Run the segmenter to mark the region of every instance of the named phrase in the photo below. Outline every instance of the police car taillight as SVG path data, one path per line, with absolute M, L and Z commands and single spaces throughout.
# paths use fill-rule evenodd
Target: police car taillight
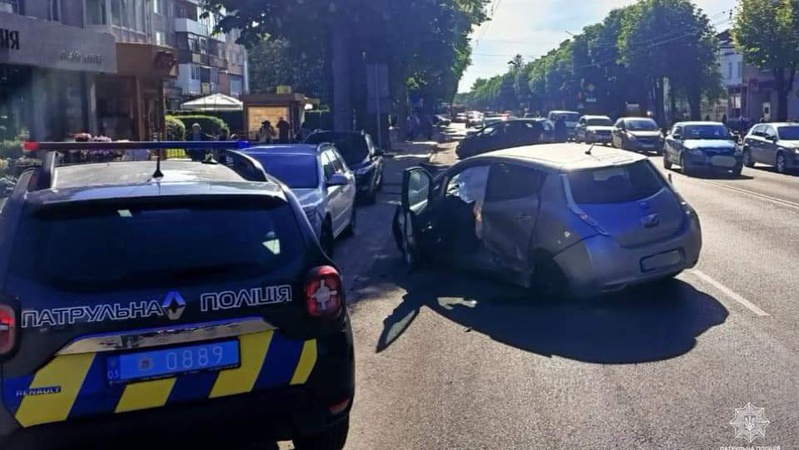
M 16 344 L 17 338 L 17 322 L 15 310 L 11 306 L 0 304 L 0 356 L 8 354 L 12 352 Z
M 306 305 L 308 313 L 312 316 L 317 317 L 327 317 L 336 316 L 340 314 L 343 308 L 344 302 L 344 293 L 343 286 L 339 272 L 334 267 L 328 266 L 322 266 L 311 270 L 308 275 L 305 287 Z

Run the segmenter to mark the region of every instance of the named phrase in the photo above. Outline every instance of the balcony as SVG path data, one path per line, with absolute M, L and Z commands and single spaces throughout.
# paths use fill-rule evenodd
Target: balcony
M 209 31 L 205 24 L 201 23 L 197 21 L 186 18 L 175 18 L 175 31 L 178 32 L 190 33 L 206 37 L 210 35 Z
M 227 70 L 228 68 L 228 62 L 226 59 L 214 56 L 210 56 L 210 66 L 222 70 Z
M 180 64 L 186 64 L 190 63 L 203 65 L 208 66 L 210 65 L 210 55 L 198 53 L 187 50 L 180 50 L 178 53 L 178 60 Z

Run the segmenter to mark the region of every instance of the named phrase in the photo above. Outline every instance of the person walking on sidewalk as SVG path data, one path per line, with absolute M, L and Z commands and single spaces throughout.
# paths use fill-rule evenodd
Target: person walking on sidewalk
M 278 122 L 276 126 L 278 131 L 278 142 L 282 144 L 287 144 L 291 142 L 291 126 L 289 122 L 284 119 L 284 117 L 280 117 Z
M 211 137 L 204 133 L 199 123 L 194 123 L 192 126 L 192 130 L 187 134 L 186 141 L 198 142 L 199 141 L 209 141 L 213 139 Z M 202 161 L 205 151 L 201 149 L 191 149 L 187 151 L 192 161 Z

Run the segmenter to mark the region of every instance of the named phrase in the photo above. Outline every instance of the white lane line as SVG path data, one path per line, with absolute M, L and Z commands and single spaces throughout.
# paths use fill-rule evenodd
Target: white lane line
M 690 271 L 690 272 L 720 291 L 728 297 L 734 300 L 751 311 L 758 316 L 763 317 L 769 316 L 769 314 L 750 301 L 730 289 L 706 274 L 698 270 L 695 269 Z
M 764 200 L 783 206 L 799 210 L 799 204 L 791 201 L 782 199 L 765 194 L 760 193 L 740 188 L 734 187 L 717 182 L 702 180 L 703 182 L 729 190 Z

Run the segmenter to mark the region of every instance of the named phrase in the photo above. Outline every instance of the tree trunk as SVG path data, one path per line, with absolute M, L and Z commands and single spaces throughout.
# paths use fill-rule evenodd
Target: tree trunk
M 670 111 L 669 118 L 667 124 L 669 127 L 676 122 L 677 118 L 676 113 L 677 115 L 677 94 L 675 89 L 672 83 L 670 83 L 669 96 Z
M 332 31 L 331 53 L 333 76 L 333 84 L 332 88 L 333 94 L 333 115 L 334 129 L 339 130 L 350 130 L 353 126 L 350 71 L 350 55 L 348 49 L 349 33 L 345 26 L 336 23 Z
M 655 84 L 655 90 L 654 94 L 655 102 L 655 106 L 654 110 L 655 118 L 658 123 L 662 123 L 665 119 L 665 114 L 664 105 L 665 101 L 664 96 L 665 96 L 664 87 L 664 78 L 660 77 Z
M 689 102 L 691 120 L 697 121 L 702 120 L 701 113 L 701 88 L 694 88 L 692 87 L 689 91 L 687 96 L 688 104 Z

